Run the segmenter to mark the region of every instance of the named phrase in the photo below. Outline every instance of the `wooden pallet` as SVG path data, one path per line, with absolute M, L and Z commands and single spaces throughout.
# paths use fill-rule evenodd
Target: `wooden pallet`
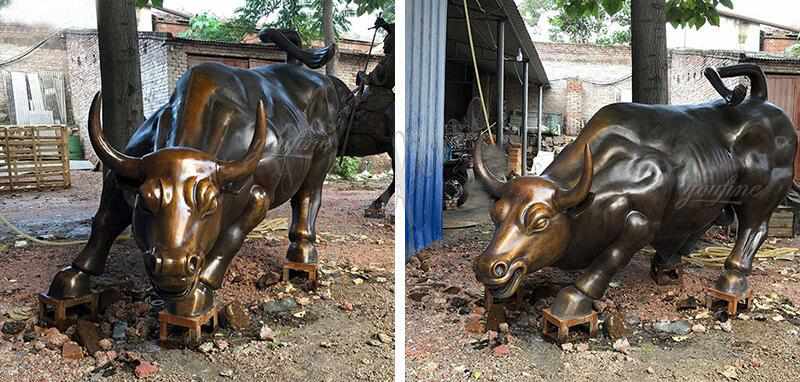
M 12 192 L 26 190 L 46 190 L 58 188 L 70 188 L 68 137 L 69 131 L 65 125 L 6 126 L 0 126 L 0 192 Z
M 789 207 L 779 206 L 773 212 L 769 220 L 768 227 L 768 233 L 769 237 L 790 238 L 794 236 L 794 213 L 793 209 Z

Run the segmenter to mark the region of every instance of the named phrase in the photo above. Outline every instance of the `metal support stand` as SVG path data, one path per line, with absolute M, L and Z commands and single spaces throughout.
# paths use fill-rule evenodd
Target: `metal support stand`
M 499 331 L 499 324 L 507 322 L 506 313 L 506 308 L 507 304 L 503 302 L 495 302 L 492 294 L 488 290 L 484 290 L 484 303 L 486 310 L 486 330 Z M 517 309 L 521 309 L 524 302 L 524 297 L 522 291 L 519 291 L 513 295 L 513 306 Z
M 54 326 L 62 331 L 66 330 L 68 327 L 76 323 L 79 318 L 77 314 L 70 314 L 69 309 L 85 306 L 89 311 L 89 320 L 96 320 L 97 316 L 98 300 L 98 294 L 94 293 L 82 297 L 67 299 L 59 299 L 53 298 L 44 293 L 40 293 L 38 297 L 39 305 L 38 319 L 43 324 L 49 326 Z
M 283 281 L 287 282 L 290 280 L 291 272 L 294 271 L 303 273 L 307 275 L 307 279 L 311 282 L 312 288 L 316 288 L 318 279 L 318 272 L 319 264 L 312 264 L 292 262 L 287 262 L 283 268 L 282 277 Z
M 749 288 L 743 295 L 739 296 L 720 291 L 710 287 L 706 287 L 706 307 L 710 310 L 716 301 L 725 301 L 727 305 L 727 312 L 732 317 L 736 316 L 738 310 L 746 311 L 752 307 L 753 295 L 752 288 Z
M 159 324 L 160 322 L 159 338 L 161 343 L 167 342 L 168 336 L 168 325 L 183 327 L 188 329 L 188 339 L 191 344 L 198 344 L 202 336 L 202 327 L 210 322 L 212 333 L 218 326 L 218 309 L 215 305 L 207 312 L 201 315 L 194 317 L 189 317 L 174 315 L 165 311 L 159 312 Z
M 570 327 L 589 324 L 589 337 L 595 337 L 598 332 L 598 313 L 594 310 L 588 315 L 580 318 L 562 319 L 552 314 L 550 308 L 543 309 L 542 325 L 543 335 L 551 338 L 560 343 L 565 342 L 568 338 Z M 556 330 L 551 332 L 551 328 Z

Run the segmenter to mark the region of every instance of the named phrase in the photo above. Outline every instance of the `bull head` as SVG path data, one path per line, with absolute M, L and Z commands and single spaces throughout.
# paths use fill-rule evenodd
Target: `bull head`
M 490 216 L 495 225 L 494 235 L 487 248 L 473 263 L 477 279 L 485 285 L 495 298 L 507 298 L 513 295 L 526 274 L 554 264 L 564 252 L 571 237 L 570 211 L 589 197 L 593 172 L 591 152 L 587 144 L 584 150 L 583 165 L 580 178 L 574 186 L 566 187 L 547 177 L 541 176 L 518 177 L 506 183 L 501 182 L 490 173 L 483 161 L 480 142 L 476 142 L 474 150 L 474 172 L 487 191 L 496 201 L 490 209 Z
M 145 254 L 145 268 L 159 294 L 175 298 L 189 294 L 196 287 L 206 260 L 206 256 L 213 247 L 222 229 L 222 218 L 223 186 L 228 183 L 244 179 L 253 174 L 262 155 L 267 133 L 267 123 L 263 102 L 258 104 L 255 132 L 246 154 L 240 161 L 220 161 L 205 152 L 191 148 L 175 147 L 161 149 L 138 158 L 130 156 L 116 150 L 107 142 L 102 133 L 100 113 L 100 92 L 95 97 L 90 109 L 89 122 L 89 134 L 92 146 L 103 164 L 118 177 L 139 186 L 133 208 L 133 230 L 136 241 Z M 172 121 L 168 110 L 160 118 L 161 127 L 166 129 Z

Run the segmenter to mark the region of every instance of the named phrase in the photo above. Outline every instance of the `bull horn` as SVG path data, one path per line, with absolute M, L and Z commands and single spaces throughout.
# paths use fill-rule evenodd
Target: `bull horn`
M 576 185 L 572 189 L 566 190 L 561 189 L 556 192 L 555 199 L 557 206 L 561 209 L 567 209 L 575 206 L 582 202 L 589 194 L 592 182 L 593 174 L 593 166 L 592 157 L 589 145 L 587 144 L 584 149 L 583 171 L 581 177 Z
M 217 174 L 221 183 L 225 183 L 238 180 L 254 173 L 261 158 L 266 140 L 267 132 L 267 124 L 266 113 L 264 109 L 263 101 L 259 101 L 257 111 L 256 126 L 253 138 L 246 154 L 241 160 L 233 161 L 219 161 L 218 164 Z
M 127 179 L 141 180 L 143 177 L 140 158 L 132 157 L 118 151 L 105 139 L 101 125 L 101 93 L 97 92 L 91 105 L 89 113 L 89 135 L 91 144 L 100 161 L 108 168 L 117 175 Z
M 473 156 L 473 164 L 475 175 L 481 182 L 488 193 L 495 198 L 501 198 L 503 189 L 505 184 L 492 175 L 486 166 L 483 160 L 481 147 L 483 144 L 480 138 L 475 141 Z

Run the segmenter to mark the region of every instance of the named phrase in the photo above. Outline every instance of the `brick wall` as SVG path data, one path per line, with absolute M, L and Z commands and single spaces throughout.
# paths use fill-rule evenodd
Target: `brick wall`
M 725 52 L 715 52 L 700 53 L 703 51 L 689 50 L 671 50 L 669 73 L 670 85 L 670 104 L 689 104 L 706 102 L 715 99 L 719 99 L 719 95 L 713 88 L 703 74 L 703 70 L 707 67 L 719 67 L 738 63 L 738 58 L 736 54 Z M 730 89 L 740 82 L 736 77 L 722 80 Z
M 84 157 L 96 164 L 97 158 L 89 143 L 87 126 L 88 118 L 88 111 L 92 100 L 96 92 L 100 90 L 100 78 L 99 63 L 98 42 L 96 33 L 73 31 L 67 31 L 65 35 L 68 60 L 67 66 L 69 74 L 69 82 L 71 91 L 72 105 L 72 112 L 75 123 L 79 129 L 79 134 L 83 145 Z
M 796 39 L 788 38 L 764 38 L 762 41 L 762 46 L 761 50 L 766 52 L 782 54 L 784 53 L 786 49 L 798 42 Z
M 536 42 L 535 46 L 550 81 L 550 88 L 544 90 L 543 113 L 557 113 L 562 115 L 562 127 L 564 132 L 571 135 L 577 134 L 588 120 L 601 108 L 609 103 L 631 101 L 631 52 L 628 46 L 603 46 L 583 44 Z M 529 97 L 529 125 L 535 126 L 538 112 L 538 90 L 534 89 Z
M 147 119 L 164 104 L 168 101 L 172 91 L 169 79 L 168 47 L 164 38 L 153 36 L 140 38 L 139 43 L 141 75 L 142 83 L 143 111 L 144 117 Z
M 53 28 L 13 24 L 0 24 L 0 61 L 5 61 L 26 51 L 46 38 L 51 37 L 42 46 L 20 60 L 0 67 L 0 124 L 7 124 L 11 123 L 9 103 L 9 95 L 10 91 L 7 87 L 6 79 L 10 72 L 23 72 L 28 73 L 46 71 L 52 71 L 64 73 L 65 82 L 67 82 L 66 63 L 66 52 L 64 36 L 60 34 L 52 35 L 56 32 Z M 67 110 L 67 124 L 74 122 L 70 111 L 71 101 L 69 96 L 70 90 L 66 85 L 65 90 Z

